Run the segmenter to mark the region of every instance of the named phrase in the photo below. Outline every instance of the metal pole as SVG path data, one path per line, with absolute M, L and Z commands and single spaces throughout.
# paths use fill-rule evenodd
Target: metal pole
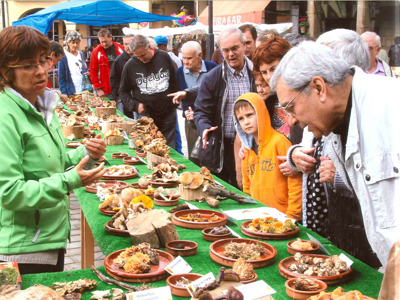
M 1 6 L 2 14 L 2 18 L 3 30 L 6 26 L 5 11 L 5 7 L 4 0 L 1 0 Z
M 209 31 L 207 37 L 207 59 L 210 60 L 211 60 L 214 50 L 214 43 L 213 24 L 213 2 L 212 0 L 208 0 L 208 24 Z

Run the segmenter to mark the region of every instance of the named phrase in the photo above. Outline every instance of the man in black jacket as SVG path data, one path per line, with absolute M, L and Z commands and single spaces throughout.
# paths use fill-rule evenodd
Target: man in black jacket
M 178 90 L 176 76 L 176 68 L 173 62 L 167 53 L 151 47 L 147 38 L 141 35 L 135 35 L 130 42 L 130 48 L 133 52 L 135 56 L 126 63 L 122 73 L 120 88 L 119 93 L 125 110 L 132 113 L 134 111 L 140 114 L 147 113 L 154 121 L 156 125 L 165 137 L 169 146 L 175 149 L 176 107 L 168 97 L 167 95 Z
M 124 52 L 121 55 L 117 57 L 112 66 L 110 74 L 111 96 L 117 103 L 117 108 L 127 116 L 130 118 L 134 118 L 132 112 L 125 111 L 121 100 L 119 96 L 119 88 L 123 69 L 127 61 L 133 56 L 133 52 L 130 49 L 130 42 L 133 38 L 133 34 L 130 34 L 123 37 Z
M 219 45 L 225 60 L 223 63 L 206 74 L 201 84 L 195 103 L 195 108 L 194 118 L 197 129 L 198 135 L 202 137 L 202 146 L 199 151 L 199 157 L 201 165 L 206 167 L 212 172 L 222 179 L 231 184 L 237 187 L 234 154 L 234 142 L 236 134 L 232 115 L 233 103 L 240 95 L 255 90 L 252 73 L 253 64 L 244 56 L 244 43 L 245 39 L 242 32 L 236 28 L 230 27 L 221 32 L 219 40 Z

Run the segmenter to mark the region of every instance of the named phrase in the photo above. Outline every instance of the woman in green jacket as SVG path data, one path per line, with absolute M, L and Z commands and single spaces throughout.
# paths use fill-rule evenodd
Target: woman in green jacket
M 49 48 L 49 42 L 46 36 L 31 27 L 23 26 L 12 26 L 0 31 L 0 96 L 0 261 L 18 261 L 21 273 L 34 273 L 63 271 L 64 257 L 67 240 L 70 234 L 69 199 L 68 195 L 72 190 L 99 180 L 105 171 L 102 164 L 93 170 L 92 165 L 105 153 L 106 145 L 102 139 L 92 139 L 85 145 L 73 151 L 66 152 L 60 124 L 55 109 L 59 101 L 59 95 L 52 90 L 46 89 L 48 70 L 52 64 L 47 55 Z

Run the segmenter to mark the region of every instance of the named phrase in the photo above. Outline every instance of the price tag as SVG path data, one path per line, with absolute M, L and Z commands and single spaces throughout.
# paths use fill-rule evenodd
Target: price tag
M 126 299 L 129 300 L 172 300 L 172 298 L 171 291 L 169 286 L 164 286 L 166 287 L 155 288 L 153 289 L 136 292 L 131 292 L 133 293 L 126 294 Z
M 193 298 L 195 296 L 193 295 L 197 288 L 199 288 L 203 287 L 207 284 L 212 282 L 216 279 L 215 278 L 212 272 L 211 272 L 192 282 L 186 287 L 190 294 L 191 294 Z
M 172 275 L 178 274 L 189 273 L 192 269 L 192 268 L 181 256 L 177 256 L 172 262 L 166 266 L 165 270 Z
M 253 300 L 261 298 L 276 293 L 276 291 L 270 287 L 267 283 L 262 280 L 258 280 L 258 281 L 251 283 L 235 287 L 235 289 L 239 290 L 243 295 L 244 296 L 244 300 Z
M 344 254 L 343 253 L 339 255 L 339 258 L 344 261 L 345 261 L 347 265 L 347 269 L 345 270 L 348 270 L 354 262 L 348 257 Z
M 330 256 L 331 256 L 330 252 L 316 239 L 309 234 L 307 232 L 307 236 L 311 239 L 310 240 L 318 244 L 323 251 Z
M 185 202 L 188 206 L 190 209 L 198 209 L 198 207 L 186 201 Z

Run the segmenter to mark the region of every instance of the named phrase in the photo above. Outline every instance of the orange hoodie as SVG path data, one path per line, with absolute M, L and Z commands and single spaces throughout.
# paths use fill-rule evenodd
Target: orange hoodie
M 269 114 L 262 98 L 257 93 L 247 93 L 240 96 L 236 101 L 245 100 L 249 102 L 256 111 L 258 124 L 258 156 L 252 148 L 254 139 L 252 135 L 246 134 L 242 129 L 236 117 L 235 111 L 233 114 L 236 130 L 244 146 L 249 149 L 242 163 L 243 185 L 244 192 L 250 195 L 259 201 L 284 213 L 289 217 L 298 220 L 302 220 L 302 178 L 301 174 L 291 177 L 287 177 L 280 173 L 278 156 L 286 156 L 288 149 L 292 144 L 283 134 L 279 133 L 272 128 Z

